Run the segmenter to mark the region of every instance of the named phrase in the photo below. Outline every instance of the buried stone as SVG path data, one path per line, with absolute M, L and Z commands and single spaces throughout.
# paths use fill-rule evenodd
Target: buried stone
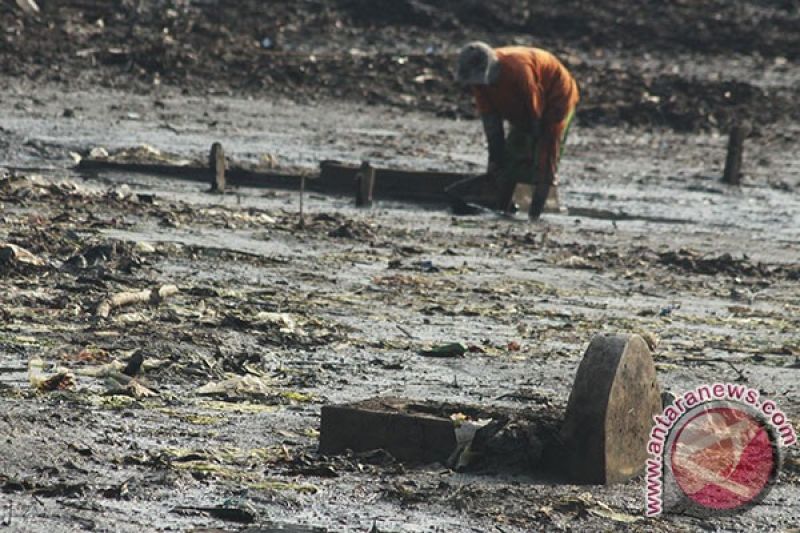
M 527 406 L 521 409 L 487 406 L 470 406 L 427 401 L 421 402 L 396 398 L 375 398 L 350 404 L 323 406 L 319 452 L 326 455 L 383 449 L 402 461 L 412 463 L 441 463 L 457 469 L 475 466 L 543 473 L 563 481 L 604 484 L 622 482 L 638 474 L 643 468 L 646 457 L 646 444 L 653 417 L 661 408 L 660 389 L 655 378 L 655 369 L 648 346 L 640 336 L 598 336 L 593 339 L 580 365 L 566 411 L 556 404 Z

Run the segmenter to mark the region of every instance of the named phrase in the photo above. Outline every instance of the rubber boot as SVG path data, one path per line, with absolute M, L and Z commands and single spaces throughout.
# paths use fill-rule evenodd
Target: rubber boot
M 567 212 L 567 208 L 561 205 L 558 189 L 558 185 L 552 185 L 549 190 L 547 199 L 545 203 L 544 209 L 543 213 L 563 213 Z

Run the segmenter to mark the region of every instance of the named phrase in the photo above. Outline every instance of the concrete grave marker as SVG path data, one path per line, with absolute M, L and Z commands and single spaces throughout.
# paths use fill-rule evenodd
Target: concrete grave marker
M 643 470 L 647 456 L 646 447 L 654 416 L 662 409 L 661 391 L 657 382 L 654 363 L 647 343 L 639 335 L 598 335 L 593 338 L 580 365 L 569 399 L 561 435 L 564 453 L 565 469 L 572 481 L 583 483 L 609 484 L 626 481 Z

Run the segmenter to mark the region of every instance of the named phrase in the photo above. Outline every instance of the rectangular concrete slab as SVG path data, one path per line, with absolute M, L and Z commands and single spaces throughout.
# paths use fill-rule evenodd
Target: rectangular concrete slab
M 420 404 L 396 398 L 377 398 L 351 404 L 323 406 L 319 449 L 321 454 L 338 454 L 349 450 L 360 452 L 383 448 L 401 461 L 422 463 L 445 462 L 456 448 L 456 441 L 453 421 L 448 417 L 430 413 L 418 408 Z

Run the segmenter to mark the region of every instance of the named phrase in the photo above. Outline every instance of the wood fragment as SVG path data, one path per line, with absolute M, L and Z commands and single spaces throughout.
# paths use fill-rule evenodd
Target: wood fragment
M 43 391 L 68 390 L 75 388 L 75 379 L 73 374 L 68 371 L 62 371 L 47 378 L 37 385 L 38 390 Z
M 34 0 L 16 0 L 16 5 L 24 12 L 29 15 L 36 15 L 40 13 L 40 8 Z
M 112 310 L 122 307 L 139 303 L 149 303 L 154 305 L 159 303 L 165 299 L 178 293 L 178 288 L 173 285 L 163 285 L 161 287 L 134 292 L 123 292 L 115 295 L 100 302 L 97 307 L 95 313 L 96 317 L 104 319 L 108 318 Z
M 416 338 L 410 331 L 401 325 L 399 324 L 395 324 L 395 325 L 405 336 L 409 338 L 414 339 Z
M 319 176 L 297 171 L 261 170 L 239 163 L 232 163 L 226 170 L 226 183 L 238 187 L 269 188 L 297 191 L 301 185 L 301 177 L 305 177 L 305 190 L 324 194 L 349 195 L 353 194 L 353 182 L 360 167 L 331 161 L 322 161 Z M 373 198 L 398 200 L 425 203 L 439 203 L 443 201 L 443 192 L 445 187 L 465 178 L 463 173 L 432 171 L 417 171 L 382 168 L 375 168 L 375 178 Z M 132 172 L 174 177 L 187 180 L 208 182 L 208 166 L 193 164 L 185 165 L 145 162 L 120 162 L 94 158 L 83 158 L 75 168 L 91 178 L 103 171 Z

